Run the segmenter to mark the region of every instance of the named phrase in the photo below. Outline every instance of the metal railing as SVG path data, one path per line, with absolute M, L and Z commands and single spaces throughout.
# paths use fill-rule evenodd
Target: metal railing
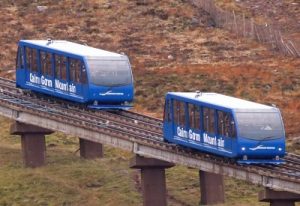
M 237 35 L 243 37 L 248 37 L 256 40 L 261 43 L 271 46 L 272 50 L 277 51 L 283 54 L 290 56 L 296 57 L 300 57 L 300 43 L 295 41 L 295 40 L 284 36 L 281 32 L 280 29 L 273 25 L 266 23 L 262 25 L 255 23 L 254 18 L 248 18 L 244 15 L 237 15 L 235 11 L 226 11 L 222 9 L 215 4 L 214 0 L 190 0 L 191 3 L 197 7 L 202 9 L 206 12 L 210 14 L 214 21 L 217 27 L 226 29 L 233 32 Z

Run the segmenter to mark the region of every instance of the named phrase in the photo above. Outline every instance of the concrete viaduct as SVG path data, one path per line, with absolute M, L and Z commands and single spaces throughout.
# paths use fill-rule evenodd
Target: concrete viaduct
M 45 135 L 52 133 L 52 131 L 58 131 L 75 136 L 80 137 L 80 153 L 81 157 L 89 159 L 96 158 L 101 158 L 103 154 L 102 144 L 104 144 L 130 151 L 137 155 L 130 162 L 130 168 L 141 170 L 143 198 L 144 206 L 163 206 L 167 205 L 166 192 L 165 169 L 172 167 L 176 164 L 178 164 L 199 169 L 201 197 L 200 201 L 202 205 L 209 205 L 225 202 L 223 176 L 228 176 L 243 180 L 264 186 L 266 189 L 259 194 L 259 200 L 269 202 L 273 206 L 290 206 L 295 205 L 295 201 L 300 201 L 300 179 L 279 178 L 267 172 L 257 171 L 251 168 L 245 168 L 230 164 L 217 162 L 211 159 L 206 159 L 185 149 L 175 149 L 172 145 L 168 145 L 159 141 L 143 141 L 135 137 L 124 138 L 116 133 L 105 130 L 98 130 L 89 125 L 81 121 L 67 117 L 63 118 L 58 118 L 53 111 L 49 112 L 49 109 L 42 109 L 23 106 L 19 107 L 12 103 L 5 100 L 0 100 L 0 115 L 1 115 L 16 121 L 11 127 L 11 134 L 21 135 L 22 153 L 25 167 L 39 167 L 45 164 Z

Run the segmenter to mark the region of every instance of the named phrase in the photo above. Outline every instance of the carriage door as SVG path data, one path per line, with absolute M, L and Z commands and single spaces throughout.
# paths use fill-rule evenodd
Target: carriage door
M 173 121 L 174 121 L 173 131 L 174 137 L 182 141 L 188 142 L 188 134 L 186 120 L 186 103 L 176 100 L 174 100 L 173 103 L 173 109 L 174 117 Z
M 25 46 L 26 64 L 26 83 L 29 83 L 35 86 L 39 86 L 40 82 L 40 75 L 38 69 L 38 59 L 37 50 L 32 48 L 26 47 Z
M 69 89 L 70 95 L 76 95 L 78 98 L 78 95 L 81 99 L 83 95 L 83 93 L 82 79 L 81 76 L 82 64 L 81 60 L 73 58 L 69 58 L 69 72 L 70 76 Z
M 232 115 L 231 113 L 222 111 L 217 111 L 218 125 L 218 137 L 219 141 L 222 141 L 222 145 L 224 148 L 225 149 L 229 151 L 232 151 L 233 147 L 233 143 L 234 145 L 236 142 L 236 136 L 234 120 L 233 121 Z

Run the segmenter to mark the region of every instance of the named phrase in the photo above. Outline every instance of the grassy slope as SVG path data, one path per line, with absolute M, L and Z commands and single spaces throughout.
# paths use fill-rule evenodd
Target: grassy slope
M 20 144 L 20 138 L 17 136 L 10 136 L 8 132 L 9 124 L 9 120 L 1 118 L 0 122 L 2 126 L 0 144 L 0 205 L 92 205 L 131 205 L 142 205 L 140 179 L 138 170 L 132 170 L 128 168 L 128 162 L 132 154 L 111 148 L 105 146 L 105 157 L 102 159 L 89 161 L 79 158 L 78 153 L 78 142 L 76 137 L 68 137 L 63 134 L 59 133 L 54 134 L 47 137 L 47 165 L 41 168 L 31 169 L 22 167 Z M 189 169 L 181 166 L 177 166 L 167 171 L 168 202 L 172 205 L 198 205 L 200 194 L 199 188 L 198 171 L 194 169 Z M 265 205 L 257 203 L 257 193 L 260 189 L 256 186 L 252 186 L 241 181 L 226 178 L 226 196 L 227 200 L 225 205 Z
M 47 137 L 47 166 L 35 169 L 26 169 L 22 167 L 20 148 L 20 139 L 16 136 L 9 136 L 8 129 L 2 130 L 0 153 L 1 154 L 0 165 L 0 205 L 140 205 L 141 201 L 141 195 L 135 188 L 135 182 L 133 177 L 137 172 L 128 169 L 128 159 L 131 154 L 110 148 L 105 148 L 105 158 L 99 160 L 89 161 L 84 160 L 79 157 L 77 152 L 78 146 L 77 138 L 71 137 L 67 137 L 63 134 L 59 133 L 54 134 Z M 7 119 L 1 119 L 1 125 L 6 126 L 2 128 L 10 127 Z
M 279 57 L 267 51 L 267 49 L 249 40 L 236 38 L 227 32 L 210 27 L 210 18 L 203 12 L 198 12 L 192 7 L 180 0 L 155 1 L 145 6 L 136 6 L 135 1 L 122 0 L 118 1 L 93 0 L 87 1 L 56 1 L 44 0 L 37 3 L 28 0 L 16 1 L 0 1 L 0 22 L 5 30 L 0 32 L 0 41 L 3 48 L 0 52 L 1 76 L 13 77 L 14 57 L 17 40 L 21 38 L 35 39 L 51 37 L 55 39 L 65 39 L 87 43 L 92 46 L 128 54 L 131 59 L 134 72 L 136 88 L 136 111 L 145 112 L 161 117 L 163 101 L 163 97 L 166 91 L 193 91 L 197 89 L 204 91 L 216 91 L 265 103 L 270 102 L 277 104 L 282 109 L 289 135 L 296 135 L 300 133 L 299 123 L 300 117 L 296 115 L 299 109 L 299 60 Z M 0 158 L 0 205 L 142 205 L 138 172 L 128 169 L 128 160 L 132 154 L 106 147 L 105 158 L 93 161 L 81 160 L 76 152 L 78 148 L 77 139 L 60 134 L 56 134 L 47 138 L 47 166 L 36 169 L 26 169 L 22 168 L 19 138 L 8 136 L 8 123 L 6 119 L 1 119 Z M 167 171 L 168 195 L 170 205 L 197 205 L 199 200 L 199 185 L 197 171 L 183 167 L 175 167 Z M 226 179 L 226 205 L 265 205 L 257 203 L 257 191 L 261 188 L 230 179 Z M 37 12 L 37 5 L 49 6 L 46 12 Z M 299 145 L 293 144 L 293 150 L 299 150 Z

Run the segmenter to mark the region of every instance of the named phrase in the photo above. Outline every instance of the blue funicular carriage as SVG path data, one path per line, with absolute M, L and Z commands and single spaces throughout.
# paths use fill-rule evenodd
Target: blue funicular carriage
M 245 163 L 249 164 L 256 163 L 263 163 L 278 164 L 283 162 L 282 158 L 285 153 L 285 133 L 281 115 L 278 108 L 215 93 L 185 92 L 170 92 L 166 94 L 163 128 L 165 141 L 175 143 L 187 147 L 235 159 L 240 163 Z
M 129 60 L 127 56 L 67 41 L 57 40 L 19 40 L 16 67 L 16 85 L 21 88 L 39 92 L 76 102 L 83 103 L 92 108 L 103 109 L 126 109 L 131 108 L 134 92 L 132 71 Z

